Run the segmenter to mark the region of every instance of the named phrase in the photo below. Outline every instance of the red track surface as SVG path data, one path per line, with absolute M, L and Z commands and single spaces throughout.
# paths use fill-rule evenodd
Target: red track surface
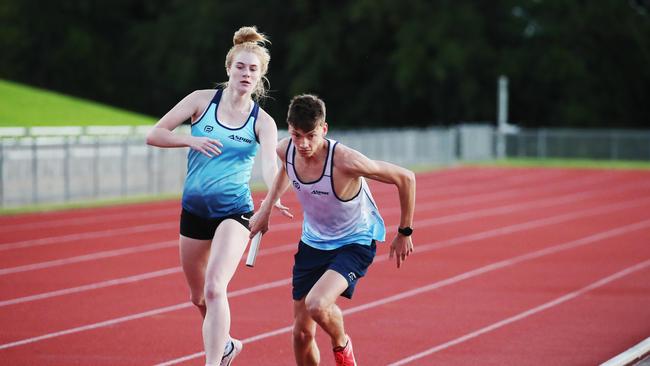
M 399 271 L 387 257 L 388 244 L 380 245 L 375 262 L 359 285 L 352 301 L 341 298 L 339 304 L 346 313 L 346 323 L 360 365 L 596 365 L 650 336 L 650 171 L 471 168 L 458 168 L 419 175 L 414 240 L 416 251 Z M 0 365 L 102 365 L 203 364 L 199 313 L 188 302 L 188 291 L 178 264 L 177 246 L 179 203 L 165 202 L 0 217 Z M 294 365 L 290 337 L 291 312 L 290 281 L 292 257 L 300 232 L 300 214 L 293 221 L 275 216 L 254 270 L 242 266 L 231 283 L 232 335 L 245 341 L 245 348 L 235 365 Z M 400 213 L 395 189 L 375 183 L 372 188 L 392 237 Z M 323 365 L 333 365 L 328 341 L 320 331 L 319 336 Z M 291 192 L 283 200 L 296 214 L 300 210 Z

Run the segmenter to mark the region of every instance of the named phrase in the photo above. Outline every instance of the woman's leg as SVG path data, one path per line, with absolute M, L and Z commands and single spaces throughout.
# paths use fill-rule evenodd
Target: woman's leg
M 203 325 L 203 338 L 207 364 L 219 364 L 223 355 L 224 348 L 229 337 L 230 323 L 230 311 L 227 296 L 227 287 L 239 263 L 247 245 L 249 232 L 243 225 L 231 219 L 227 219 L 222 222 L 217 229 L 213 240 L 205 273 L 205 280 L 204 293 L 206 308 L 206 313 Z
M 190 300 L 199 310 L 203 318 L 205 318 L 206 309 L 204 296 L 205 274 L 210 252 L 211 240 L 203 240 L 190 238 L 181 235 L 179 248 L 181 265 L 190 289 Z

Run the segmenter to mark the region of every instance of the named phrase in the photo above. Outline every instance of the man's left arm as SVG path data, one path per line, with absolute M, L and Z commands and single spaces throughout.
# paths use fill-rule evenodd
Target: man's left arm
M 413 253 L 413 245 L 411 237 L 415 203 L 416 181 L 415 175 L 412 171 L 388 162 L 370 159 L 357 151 L 347 148 L 344 167 L 351 176 L 355 175 L 364 177 L 389 184 L 393 184 L 397 187 L 399 194 L 401 212 L 399 230 L 392 242 L 389 257 L 396 256 L 396 262 L 398 269 L 412 251 Z

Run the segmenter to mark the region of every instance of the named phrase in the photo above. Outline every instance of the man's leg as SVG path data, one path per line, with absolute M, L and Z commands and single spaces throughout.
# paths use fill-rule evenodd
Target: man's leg
M 311 317 L 305 305 L 305 298 L 298 301 L 294 301 L 294 315 L 293 338 L 293 348 L 297 366 L 310 366 L 319 365 L 320 359 L 320 354 L 315 340 L 316 328 L 316 323 Z
M 308 293 L 304 300 L 306 310 L 311 318 L 330 336 L 333 348 L 338 347 L 344 347 L 347 342 L 347 337 L 345 332 L 342 313 L 339 307 L 335 303 L 339 295 L 345 291 L 349 284 L 345 278 L 337 272 L 330 269 L 325 272 Z

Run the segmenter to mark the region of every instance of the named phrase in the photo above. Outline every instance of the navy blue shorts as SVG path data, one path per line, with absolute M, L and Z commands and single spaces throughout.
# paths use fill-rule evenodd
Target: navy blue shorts
M 298 251 L 294 256 L 294 262 L 292 283 L 293 287 L 292 295 L 294 300 L 300 300 L 305 297 L 315 284 L 328 269 L 334 270 L 343 276 L 348 282 L 348 288 L 340 295 L 351 300 L 358 279 L 364 276 L 369 266 L 372 262 L 376 254 L 376 244 L 374 240 L 371 245 L 350 244 L 333 250 L 322 250 L 314 248 L 300 241 Z
M 219 224 L 227 219 L 232 219 L 240 223 L 247 229 L 249 229 L 249 224 L 248 220 L 252 217 L 253 212 L 240 213 L 213 219 L 204 218 L 193 214 L 184 209 L 181 211 L 180 228 L 180 234 L 186 237 L 202 240 L 212 240 Z

